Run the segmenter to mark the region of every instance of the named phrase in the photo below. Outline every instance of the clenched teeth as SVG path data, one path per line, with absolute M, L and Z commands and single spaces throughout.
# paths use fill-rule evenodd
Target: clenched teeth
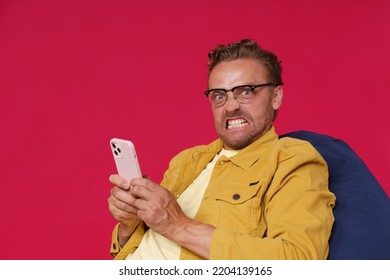
M 227 129 L 238 128 L 244 127 L 250 124 L 245 120 L 243 119 L 235 119 L 233 120 L 228 120 L 227 125 Z

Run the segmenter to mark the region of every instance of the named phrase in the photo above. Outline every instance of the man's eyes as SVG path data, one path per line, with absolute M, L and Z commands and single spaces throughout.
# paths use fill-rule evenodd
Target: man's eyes
M 226 93 L 222 91 L 218 92 L 218 91 L 214 92 L 213 91 L 212 95 L 214 99 L 219 100 L 224 99 L 226 97 Z
M 238 95 L 243 95 L 245 96 L 250 95 L 254 92 L 249 88 L 241 88 L 243 89 L 238 89 L 237 92 Z

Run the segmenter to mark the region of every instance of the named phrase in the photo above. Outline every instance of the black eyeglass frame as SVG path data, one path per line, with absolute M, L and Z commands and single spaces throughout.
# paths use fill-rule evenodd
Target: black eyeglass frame
M 250 88 L 253 93 L 255 89 L 260 87 L 271 86 L 279 86 L 283 85 L 283 83 L 278 85 L 279 84 L 271 83 L 263 83 L 265 84 L 251 85 L 242 85 L 236 86 L 230 89 L 217 88 L 208 90 L 207 89 L 204 93 L 206 97 L 209 97 L 209 94 L 214 91 L 223 91 L 226 95 L 229 91 L 233 93 L 233 94 L 235 101 L 237 97 L 234 93 L 234 92 L 237 88 L 246 87 Z

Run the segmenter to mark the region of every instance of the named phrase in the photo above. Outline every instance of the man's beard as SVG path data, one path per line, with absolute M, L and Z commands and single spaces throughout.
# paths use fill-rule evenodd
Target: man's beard
M 227 146 L 231 149 L 236 150 L 240 150 L 246 147 L 259 138 L 262 134 L 254 133 L 252 134 L 248 134 L 238 139 L 237 138 L 233 139 L 229 139 L 229 137 L 225 137 L 224 135 L 220 135 L 220 137 L 224 143 L 224 146 Z

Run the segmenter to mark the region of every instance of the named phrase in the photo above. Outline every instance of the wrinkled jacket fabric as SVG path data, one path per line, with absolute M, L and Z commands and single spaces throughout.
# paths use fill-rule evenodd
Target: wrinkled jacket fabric
M 328 189 L 328 172 L 326 163 L 318 152 L 307 142 L 287 137 L 280 139 L 272 126 L 268 132 L 234 156 L 230 158 L 222 156 L 215 165 L 210 181 L 195 219 L 203 223 L 213 225 L 216 229 L 211 239 L 210 259 L 326 259 L 329 251 L 328 243 L 334 219 L 332 209 L 335 203 L 335 197 Z M 222 139 L 218 139 L 208 145 L 198 146 L 183 151 L 172 159 L 161 184 L 178 197 L 192 182 L 223 147 Z M 135 250 L 142 239 L 145 224 L 141 223 L 123 248 L 119 248 L 117 240 L 117 226 L 114 230 L 111 252 L 116 259 L 125 259 L 127 255 Z M 182 247 L 180 259 L 201 259 L 201 257 Z

